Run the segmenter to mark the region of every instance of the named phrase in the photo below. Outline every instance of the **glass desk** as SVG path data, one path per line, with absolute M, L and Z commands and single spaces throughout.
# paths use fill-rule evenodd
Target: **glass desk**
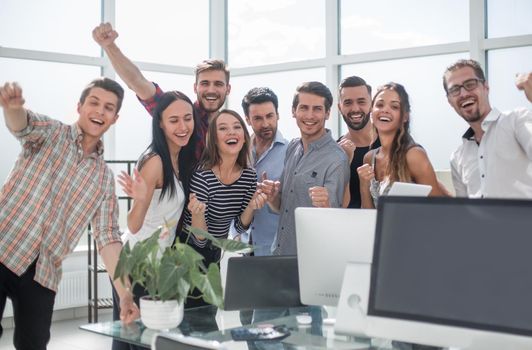
M 208 306 L 185 310 L 183 320 L 179 327 L 170 331 L 207 340 L 215 340 L 221 343 L 228 349 L 290 349 L 294 350 L 313 349 L 394 349 L 389 341 L 383 341 L 371 339 L 348 337 L 334 334 L 334 325 L 323 324 L 321 320 L 313 320 L 312 325 L 301 325 L 297 323 L 296 314 L 263 322 L 258 324 L 285 325 L 289 330 L 291 335 L 279 340 L 257 341 L 232 341 L 230 329 L 242 327 L 238 311 L 227 311 L 219 310 L 213 306 Z M 150 347 L 152 338 L 158 331 L 145 328 L 139 320 L 130 325 L 124 326 L 119 321 L 88 324 L 80 326 L 81 329 L 112 337 L 117 340 L 141 346 Z M 255 325 L 247 325 L 246 327 L 252 327 Z

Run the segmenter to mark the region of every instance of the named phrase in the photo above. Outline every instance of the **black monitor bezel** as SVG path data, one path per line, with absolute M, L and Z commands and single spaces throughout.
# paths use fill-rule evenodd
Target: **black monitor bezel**
M 392 311 L 382 310 L 375 307 L 375 298 L 377 287 L 377 273 L 379 266 L 379 255 L 381 242 L 383 219 L 382 213 L 385 207 L 388 203 L 397 204 L 424 204 L 428 205 L 435 204 L 476 205 L 485 206 L 500 205 L 530 207 L 532 215 L 532 200 L 520 199 L 483 199 L 461 198 L 435 197 L 413 197 L 391 196 L 380 196 L 377 209 L 377 221 L 375 234 L 373 259 L 371 269 L 371 273 L 368 304 L 368 316 L 373 316 L 404 320 L 409 321 L 416 321 L 446 326 L 450 326 L 480 330 L 513 334 L 518 335 L 532 336 L 532 329 L 528 330 L 526 329 L 494 325 L 468 321 L 459 321 L 451 319 Z M 532 233 L 532 224 L 531 226 L 531 235 Z

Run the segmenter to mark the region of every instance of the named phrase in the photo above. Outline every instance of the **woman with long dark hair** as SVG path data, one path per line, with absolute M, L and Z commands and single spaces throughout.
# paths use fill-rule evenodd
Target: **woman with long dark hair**
M 393 182 L 406 182 L 431 185 L 432 189 L 429 195 L 434 196 L 449 195 L 439 183 L 429 159 L 424 149 L 414 141 L 409 131 L 410 115 L 410 104 L 408 95 L 405 89 L 401 84 L 391 82 L 379 87 L 372 102 L 371 116 L 373 124 L 377 131 L 381 143 L 380 147 L 370 151 L 364 156 L 364 164 L 357 169 L 360 180 L 362 208 L 375 208 L 379 196 L 387 194 Z
M 149 238 L 158 227 L 166 223 L 172 224 L 159 238 L 159 243 L 162 250 L 172 245 L 175 238 L 176 227 L 188 202 L 188 197 L 190 190 L 190 180 L 195 167 L 195 151 L 197 142 L 195 129 L 197 124 L 192 102 L 186 95 L 178 91 L 165 92 L 161 97 L 156 111 L 152 119 L 152 142 L 141 156 L 132 177 L 123 171 L 117 178 L 125 193 L 133 199 L 132 207 L 128 213 L 127 220 L 128 229 L 123 236 L 124 245 L 128 241 L 131 247 L 138 242 Z M 139 305 L 139 298 L 148 294 L 142 287 L 137 285 L 133 291 L 135 302 Z M 113 350 L 139 348 L 119 341 L 113 341 Z M 119 319 L 118 298 L 114 295 L 113 315 L 115 320 Z

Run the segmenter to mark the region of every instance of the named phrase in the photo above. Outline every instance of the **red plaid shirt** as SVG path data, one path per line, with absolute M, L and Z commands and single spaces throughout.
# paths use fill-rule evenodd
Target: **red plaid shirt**
M 205 147 L 205 143 L 208 126 L 208 116 L 207 112 L 201 106 L 197 100 L 194 104 L 194 111 L 197 115 L 199 124 L 196 129 L 197 130 L 196 137 L 196 159 L 199 160 L 203 151 Z M 153 82 L 156 89 L 155 95 L 148 99 L 144 100 L 140 99 L 137 95 L 137 97 L 141 103 L 149 113 L 149 114 L 153 116 L 160 100 L 160 99 L 164 92 L 157 83 Z
M 56 291 L 61 277 L 62 260 L 74 249 L 90 221 L 99 250 L 107 244 L 121 241 L 118 223 L 118 202 L 115 194 L 113 174 L 103 160 L 103 144 L 99 142 L 96 153 L 84 156 L 80 143 L 83 135 L 76 125 L 67 125 L 42 115 L 28 111 L 28 126 L 22 130 L 12 134 L 21 142 L 22 150 L 13 168 L 0 192 L 0 262 L 20 277 L 37 258 L 36 270 L 34 280 L 46 288 Z

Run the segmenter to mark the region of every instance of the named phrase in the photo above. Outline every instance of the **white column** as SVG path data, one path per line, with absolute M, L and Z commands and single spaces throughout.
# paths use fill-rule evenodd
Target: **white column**
M 330 116 L 327 127 L 330 128 L 335 139 L 339 136 L 341 128 L 341 122 L 342 118 L 339 118 L 337 104 L 338 89 L 340 72 L 339 74 L 339 65 L 335 64 L 335 59 L 340 53 L 340 31 L 339 27 L 340 15 L 339 10 L 340 6 L 339 4 L 340 0 L 329 0 L 324 2 L 326 7 L 325 12 L 325 40 L 326 50 L 325 57 L 326 79 L 326 84 L 332 92 L 334 100 L 333 104 L 331 107 Z

